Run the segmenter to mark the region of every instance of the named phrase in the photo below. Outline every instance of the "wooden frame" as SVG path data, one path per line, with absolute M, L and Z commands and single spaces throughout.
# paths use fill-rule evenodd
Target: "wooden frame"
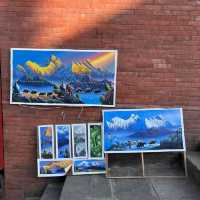
M 106 153 L 105 154 L 105 160 L 106 174 L 106 178 L 117 179 L 133 179 L 140 178 L 138 179 L 145 178 L 183 178 L 188 177 L 187 161 L 186 156 L 186 151 L 183 152 L 178 152 L 176 153 L 181 153 L 183 154 L 184 168 L 184 174 L 185 172 L 184 176 L 172 176 L 174 175 L 170 176 L 164 176 L 166 175 L 160 176 L 153 176 L 145 175 L 145 168 L 144 155 L 143 151 L 141 154 L 140 152 L 141 158 L 142 175 L 143 176 L 138 175 L 140 176 L 111 176 L 110 174 L 109 163 L 109 159 L 108 155 L 110 154 Z M 137 152 L 136 154 L 138 154 Z

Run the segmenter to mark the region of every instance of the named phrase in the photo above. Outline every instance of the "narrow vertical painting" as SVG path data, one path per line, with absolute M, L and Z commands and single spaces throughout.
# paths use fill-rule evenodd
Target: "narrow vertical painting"
M 64 124 L 62 125 L 56 125 L 55 127 L 55 131 L 56 147 L 56 158 L 70 158 L 71 156 L 71 129 L 70 125 L 66 125 Z
M 113 107 L 115 106 L 116 86 L 117 60 L 117 50 L 81 50 L 59 49 L 27 49 L 13 48 L 11 51 L 11 73 L 10 96 L 10 104 L 17 104 L 40 105 L 82 106 L 98 106 Z
M 160 108 L 156 109 L 130 109 L 108 110 L 103 110 L 103 121 L 104 143 L 104 151 L 107 153 L 114 153 L 149 152 L 156 152 L 185 151 L 186 147 L 185 146 L 184 127 L 183 122 L 183 114 L 181 108 Z
M 87 158 L 87 135 L 86 124 L 72 124 L 72 146 L 73 154 L 73 158 Z
M 53 125 L 41 125 L 43 126 L 38 126 L 38 134 L 39 154 L 39 158 L 44 159 L 53 159 L 54 157 L 54 132 Z
M 68 159 L 38 159 L 37 162 L 38 177 L 50 177 L 65 176 L 70 169 L 71 169 L 72 165 L 72 160 Z
M 73 166 L 72 171 L 73 175 L 77 175 L 90 174 L 105 174 L 105 160 L 103 159 L 85 159 L 87 160 L 81 159 L 77 159 L 79 160 L 74 160 L 73 162 Z
M 88 154 L 89 158 L 102 158 L 104 157 L 103 150 L 103 145 L 102 128 L 102 124 L 100 123 L 89 123 L 88 126 Z

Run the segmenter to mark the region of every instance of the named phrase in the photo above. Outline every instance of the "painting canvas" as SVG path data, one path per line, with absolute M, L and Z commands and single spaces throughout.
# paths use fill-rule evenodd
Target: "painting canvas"
M 54 158 L 54 132 L 53 125 L 41 125 L 43 126 L 38 126 L 38 134 L 39 154 L 39 158 L 44 159 L 49 159 Z
M 56 144 L 56 158 L 70 158 L 71 156 L 71 129 L 70 125 L 68 125 L 62 124 L 64 125 L 56 125 L 55 128 Z
M 103 149 L 103 145 L 102 128 L 102 124 L 100 123 L 89 123 L 88 126 L 88 150 L 89 158 L 103 158 L 104 156 Z
M 37 160 L 38 172 L 38 177 L 50 177 L 65 176 L 70 169 L 71 169 L 72 165 L 72 160 L 68 159 L 49 159 L 47 160 L 39 159 Z
M 103 110 L 103 121 L 104 143 L 104 151 L 110 153 L 120 153 L 143 152 L 151 152 L 174 151 L 185 151 L 185 140 L 184 135 L 183 116 L 181 108 L 173 108 L 169 109 L 137 109 Z
M 86 158 L 87 156 L 87 135 L 86 124 L 72 124 L 72 146 L 73 154 L 73 158 Z
M 31 49 L 13 48 L 11 51 L 11 61 L 10 59 L 11 67 L 10 102 L 12 104 L 46 105 L 78 106 L 104 106 L 111 107 L 115 106 L 116 86 L 116 82 L 117 50 L 80 50 L 58 49 Z
M 91 174 L 104 174 L 105 172 L 105 161 L 103 158 L 102 160 L 98 159 L 94 160 L 96 159 L 88 159 L 86 160 L 74 160 L 73 163 L 73 175 Z

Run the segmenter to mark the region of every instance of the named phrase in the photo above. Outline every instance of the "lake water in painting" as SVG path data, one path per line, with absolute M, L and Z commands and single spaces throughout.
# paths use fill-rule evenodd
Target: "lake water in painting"
M 163 109 L 129 110 L 125 110 L 116 110 L 104 111 L 103 118 L 104 116 L 104 150 L 108 152 L 123 152 L 152 151 L 175 150 L 183 150 L 185 147 L 184 132 L 183 128 L 182 115 L 182 109 Z

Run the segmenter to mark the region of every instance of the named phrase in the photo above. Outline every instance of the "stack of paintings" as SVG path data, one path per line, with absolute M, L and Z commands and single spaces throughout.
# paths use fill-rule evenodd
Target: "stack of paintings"
M 55 132 L 55 136 L 54 133 L 54 126 L 52 125 L 40 125 L 42 126 L 38 126 L 38 157 L 37 163 L 38 173 L 38 177 L 51 177 L 64 176 L 70 169 L 72 165 L 71 154 L 70 138 L 71 130 L 69 125 L 56 125 Z M 55 139 L 53 138 L 57 138 L 56 139 L 55 146 L 54 144 Z M 56 155 L 55 152 L 55 147 L 56 145 Z
M 89 123 L 88 126 L 88 145 L 86 145 L 86 124 L 76 124 L 72 125 L 73 145 L 73 153 L 74 157 L 73 164 L 73 175 L 92 174 L 104 174 L 105 172 L 105 163 L 103 149 L 102 123 Z M 83 153 L 80 152 L 85 152 Z
M 37 161 L 38 169 L 38 177 L 48 177 L 65 176 L 72 166 L 72 175 L 92 174 L 100 174 L 105 173 L 105 162 L 104 157 L 103 146 L 102 123 L 91 123 L 87 124 L 81 123 L 83 124 L 61 124 L 53 126 L 54 125 L 42 125 L 38 126 L 38 163 Z

